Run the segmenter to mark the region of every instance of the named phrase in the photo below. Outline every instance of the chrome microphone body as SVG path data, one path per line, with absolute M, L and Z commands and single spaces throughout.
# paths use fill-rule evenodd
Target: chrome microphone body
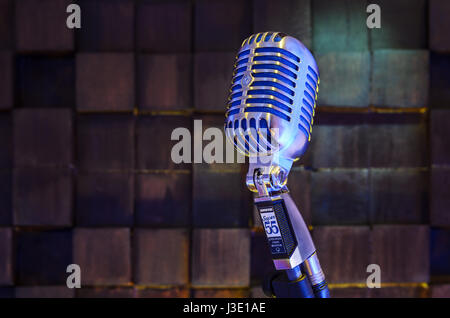
M 328 289 L 310 233 L 301 215 L 290 196 L 286 185 L 288 176 L 293 164 L 306 150 L 310 142 L 319 84 L 319 73 L 317 65 L 311 53 L 299 40 L 278 32 L 266 32 L 255 34 L 244 40 L 236 57 L 225 121 L 225 129 L 227 137 L 237 150 L 249 157 L 250 164 L 246 180 L 247 185 L 250 190 L 257 193 L 255 200 L 267 238 L 275 268 L 279 270 L 285 270 L 289 282 L 286 288 L 291 289 L 296 284 L 308 280 L 316 297 L 329 297 Z M 282 293 L 282 297 L 294 296 L 297 291 Z M 312 294 L 304 289 L 304 294 Z

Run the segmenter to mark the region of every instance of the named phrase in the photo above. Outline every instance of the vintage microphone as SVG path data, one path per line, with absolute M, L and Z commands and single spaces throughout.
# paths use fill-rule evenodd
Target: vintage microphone
M 255 200 L 266 234 L 273 261 L 277 272 L 266 279 L 264 290 L 267 295 L 278 297 L 329 297 L 329 292 L 310 233 L 301 215 L 290 196 L 286 185 L 288 175 L 294 161 L 304 153 L 310 141 L 319 83 L 319 72 L 315 61 L 309 50 L 297 39 L 278 32 L 256 33 L 244 40 L 236 58 L 226 115 L 225 128 L 227 137 L 235 146 L 238 151 L 248 156 L 250 163 L 246 181 L 248 188 L 257 194 Z

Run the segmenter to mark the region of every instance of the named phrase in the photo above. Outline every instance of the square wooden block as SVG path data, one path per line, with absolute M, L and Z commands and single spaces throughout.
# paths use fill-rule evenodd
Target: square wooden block
M 362 225 L 369 224 L 369 173 L 368 169 L 353 169 L 351 170 L 341 170 L 313 172 L 311 175 L 311 199 L 312 219 L 313 225 Z
M 224 171 L 203 167 L 196 163 L 193 167 L 193 225 L 196 227 L 209 228 L 248 227 L 250 221 L 252 210 L 250 191 L 245 186 L 245 176 L 238 170 Z
M 370 83 L 370 53 L 367 51 L 359 52 L 332 52 L 316 54 L 317 63 L 321 74 L 318 98 L 318 105 L 323 106 L 338 106 L 361 107 L 366 107 L 369 105 Z
M 193 231 L 192 278 L 192 285 L 197 286 L 219 286 L 248 287 L 250 280 L 250 232 L 246 229 L 199 229 Z
M 370 174 L 370 191 L 371 205 L 370 209 L 371 217 L 371 222 L 378 224 L 426 224 L 428 221 L 428 197 L 429 191 L 427 185 L 429 176 L 428 172 L 409 170 L 383 169 L 371 169 Z
M 13 179 L 13 188 L 14 224 L 20 226 L 68 226 L 72 225 L 73 186 L 72 175 L 72 171 L 68 169 L 46 168 L 22 168 L 14 170 Z
M 74 262 L 80 266 L 82 273 L 82 281 L 85 286 L 113 286 L 130 283 L 131 279 L 131 264 L 130 231 L 128 228 L 110 228 L 94 229 L 78 228 L 74 230 L 73 247 L 74 252 L 73 256 Z
M 371 263 L 379 265 L 381 270 L 381 276 L 382 282 L 428 282 L 430 273 L 430 232 L 428 226 L 414 225 L 407 226 L 400 225 L 398 226 L 392 225 L 374 226 L 372 233 L 373 246 L 371 259 Z
M 172 148 L 182 140 L 186 143 L 190 144 L 194 135 L 191 129 L 191 120 L 189 117 L 177 116 L 165 116 L 159 115 L 157 116 L 140 116 L 137 121 L 136 133 L 137 139 L 137 169 L 189 169 L 192 164 L 182 162 L 178 163 L 172 160 Z M 174 140 L 172 140 L 172 134 L 176 128 L 188 129 L 191 140 L 185 139 L 174 133 Z M 193 153 L 192 151 L 190 160 L 192 163 L 193 157 Z
M 75 104 L 75 61 L 73 57 L 60 57 L 26 56 L 17 56 L 16 63 L 16 105 L 19 107 L 34 108 L 73 108 Z
M 313 49 L 316 54 L 325 52 L 360 51 L 368 51 L 368 29 L 366 23 L 367 16 L 366 9 L 367 4 L 364 1 L 354 0 L 332 1 L 322 0 L 315 0 L 312 2 L 313 40 Z
M 29 166 L 33 167 L 44 166 L 67 166 L 73 162 L 73 133 L 72 114 L 69 109 L 22 109 L 14 111 L 13 116 L 14 150 L 14 163 L 15 167 L 20 167 Z
M 144 110 L 162 110 L 185 109 L 191 107 L 192 102 L 191 91 L 191 83 L 192 79 L 191 68 L 191 56 L 186 54 L 166 54 L 164 55 L 140 55 L 138 62 L 139 63 L 138 72 L 139 97 L 138 104 L 139 109 Z
M 68 15 L 65 10 L 74 1 L 68 0 L 25 0 L 17 1 L 15 8 L 15 30 L 16 46 L 18 51 L 36 51 L 40 52 L 61 51 L 70 51 L 74 49 L 74 30 L 67 27 L 66 22 Z
M 370 167 L 423 167 L 428 164 L 427 135 L 427 125 L 425 121 L 425 117 L 416 115 L 397 114 L 389 115 L 375 116 L 374 121 L 369 127 L 371 133 L 368 135 L 369 155 Z
M 101 173 L 79 174 L 77 178 L 77 200 L 76 223 L 80 226 L 131 226 L 133 223 L 133 204 L 134 184 L 133 173 Z
M 340 123 L 338 118 L 335 123 L 314 125 L 313 129 L 311 143 L 309 151 L 311 159 L 312 166 L 316 168 L 333 168 L 337 167 L 346 168 L 365 168 L 369 167 L 368 148 L 367 140 L 370 130 L 361 117 L 361 122 L 349 123 Z
M 314 228 L 313 233 L 313 239 L 317 250 L 317 254 L 328 283 L 334 284 L 337 283 L 365 283 L 368 275 L 365 270 L 370 263 L 370 252 L 371 248 L 370 241 L 370 231 L 369 227 L 363 226 L 319 226 Z
M 246 37 L 250 36 L 252 27 L 251 22 L 252 9 L 250 0 L 229 0 L 225 1 L 215 0 L 201 0 L 196 2 L 195 11 L 195 49 L 198 51 L 211 51 L 238 50 L 242 42 Z
M 375 3 L 380 6 L 381 14 L 381 27 L 370 29 L 371 45 L 372 49 L 390 48 L 395 49 L 427 49 L 428 45 L 427 40 L 427 16 L 428 4 L 426 0 L 398 0 L 394 1 L 384 0 L 380 0 Z
M 190 214 L 192 203 L 192 188 L 191 183 L 192 177 L 191 173 L 157 173 L 155 174 L 140 174 L 136 175 L 136 184 L 137 186 L 135 200 L 136 223 L 140 226 L 180 227 L 186 227 L 191 223 Z
M 137 229 L 134 234 L 134 264 L 135 280 L 138 285 L 183 285 L 188 282 L 189 262 L 189 235 L 186 229 Z
M 383 107 L 424 107 L 428 106 L 428 88 L 429 74 L 429 52 L 426 50 L 375 50 L 373 53 L 373 67 L 371 95 L 371 104 L 375 106 Z
M 135 120 L 132 115 L 122 114 L 116 114 L 100 115 L 82 115 L 78 117 L 77 124 L 77 155 L 80 168 L 84 170 L 127 170 L 134 168 L 134 134 Z
M 44 230 L 39 232 L 21 231 L 15 233 L 16 255 L 15 263 L 16 275 L 16 285 L 34 286 L 38 285 L 42 286 L 61 285 L 65 286 L 68 275 L 66 272 L 67 266 L 73 263 L 72 254 L 72 230 Z
M 157 2 L 149 0 L 137 1 L 136 15 L 137 23 L 136 28 L 137 44 L 139 51 L 150 52 L 162 52 L 166 53 L 173 52 L 189 52 L 191 48 L 192 4 L 188 1 L 172 1 Z
M 77 30 L 77 42 L 79 50 L 84 51 L 132 51 L 134 47 L 134 4 L 132 0 L 117 0 L 113 1 L 103 0 L 82 0 L 78 2 L 82 11 L 82 28 Z
M 76 89 L 77 111 L 132 111 L 135 105 L 135 92 L 134 57 L 132 53 L 81 53 L 76 55 Z
M 253 2 L 253 17 L 254 25 L 253 32 L 257 32 L 274 31 L 281 32 L 294 37 L 301 41 L 308 48 L 312 49 L 312 17 L 311 0 L 258 0 Z

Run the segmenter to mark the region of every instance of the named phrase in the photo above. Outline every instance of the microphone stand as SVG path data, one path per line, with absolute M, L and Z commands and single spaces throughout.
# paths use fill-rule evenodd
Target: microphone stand
M 266 295 L 271 297 L 288 298 L 326 298 L 330 297 L 328 287 L 318 259 L 315 247 L 308 229 L 300 213 L 292 199 L 286 186 L 287 180 L 286 170 L 277 165 L 269 164 L 270 165 L 251 164 L 247 178 L 247 187 L 258 195 L 255 199 L 255 204 L 258 209 L 265 232 L 275 267 L 277 271 L 266 277 L 263 283 L 263 290 Z

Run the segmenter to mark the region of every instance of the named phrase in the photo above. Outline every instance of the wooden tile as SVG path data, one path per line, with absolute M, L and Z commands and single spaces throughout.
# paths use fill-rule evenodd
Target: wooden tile
M 357 169 L 348 171 L 344 170 L 313 172 L 311 175 L 311 198 L 312 220 L 313 225 L 359 225 L 368 224 L 369 220 L 369 182 L 367 169 Z
M 137 3 L 136 14 L 137 24 L 136 28 L 137 40 L 137 45 L 140 51 L 151 52 L 189 52 L 191 47 L 191 41 L 192 25 L 191 16 L 192 6 L 189 1 L 169 1 L 159 2 L 144 0 Z
M 376 2 L 380 6 L 381 12 L 381 28 L 375 28 L 370 30 L 371 45 L 372 49 L 388 48 L 401 49 L 410 49 L 427 48 L 427 12 L 428 6 L 426 0 L 397 0 L 395 1 L 381 0 Z
M 77 126 L 77 155 L 80 168 L 84 170 L 125 170 L 134 168 L 134 118 L 132 115 L 120 114 L 110 114 L 106 115 L 82 115 L 78 117 Z
M 313 48 L 315 53 L 322 52 L 353 51 L 368 51 L 368 29 L 366 25 L 367 14 L 366 11 L 366 3 L 362 1 L 354 0 L 334 1 L 332 2 L 324 0 L 313 0 L 312 4 L 313 12 L 312 20 L 313 22 Z
M 28 168 L 15 169 L 13 176 L 13 202 L 14 210 L 13 215 L 14 225 L 23 226 L 68 226 L 72 225 L 73 188 L 72 179 L 72 171 L 67 169 L 45 168 L 46 169 Z
M 44 52 L 57 51 L 71 51 L 74 47 L 74 30 L 66 27 L 66 20 L 68 16 L 65 9 L 73 2 L 69 0 L 48 0 L 44 1 L 34 0 L 19 1 L 15 7 L 15 30 L 16 46 L 18 51 L 35 51 Z
M 338 52 L 316 53 L 316 58 L 320 74 L 320 84 L 317 104 L 320 106 L 334 106 L 357 107 L 366 107 L 369 105 L 370 83 L 370 55 L 368 51 L 363 51 L 359 52 Z M 334 36 L 337 33 L 333 32 Z
M 381 270 L 381 278 L 382 282 L 429 282 L 429 270 L 430 266 L 429 253 L 429 230 L 428 226 L 402 226 L 386 225 L 384 226 L 374 226 L 373 231 L 373 249 L 371 263 L 379 265 Z
M 198 51 L 212 51 L 237 50 L 240 46 L 243 40 L 251 34 L 251 2 L 247 0 L 240 1 L 236 0 L 221 1 L 215 0 L 201 0 L 196 2 L 195 11 L 195 49 Z
M 328 283 L 365 283 L 367 275 L 366 269 L 370 262 L 370 232 L 369 227 L 363 226 L 319 226 L 314 228 L 313 233 L 313 239 L 317 250 L 317 254 Z
M 73 108 L 75 104 L 75 61 L 73 57 L 55 57 L 24 55 L 16 57 L 16 104 L 18 107 L 35 108 Z
M 22 167 L 29 166 L 33 167 L 44 166 L 67 166 L 73 162 L 73 152 L 72 148 L 73 138 L 73 128 L 71 111 L 67 109 L 20 109 L 14 111 L 13 115 L 14 145 L 14 163 L 15 167 Z
M 301 41 L 306 46 L 311 49 L 312 47 L 312 34 L 311 1 L 309 0 L 257 0 L 253 2 L 253 9 L 254 33 L 268 31 L 274 31 L 281 32 L 294 37 Z
M 172 159 L 171 155 L 172 149 L 176 144 L 180 142 L 182 138 L 179 140 L 171 140 L 172 132 L 177 128 L 186 128 L 190 133 L 192 139 L 193 135 L 191 128 L 191 121 L 189 117 L 177 116 L 164 116 L 140 116 L 137 122 L 136 132 L 137 138 L 137 169 L 190 169 L 190 163 L 175 163 Z M 192 162 L 193 154 L 192 153 L 191 160 Z M 190 143 L 190 141 L 185 142 Z
M 132 111 L 135 105 L 134 84 L 134 56 L 130 53 L 81 53 L 76 55 L 76 89 L 77 111 Z
M 131 226 L 133 223 L 133 211 L 134 183 L 133 174 L 129 173 L 94 173 L 90 174 L 79 174 L 77 180 L 77 192 L 76 201 L 77 199 L 76 224 L 79 226 Z
M 370 174 L 370 182 L 371 222 L 378 224 L 424 224 L 428 222 L 428 172 L 409 170 L 381 169 L 371 169 Z
M 81 29 L 77 30 L 77 42 L 79 50 L 84 51 L 132 51 L 134 48 L 134 4 L 132 0 L 105 1 L 105 0 L 82 0 L 78 2 L 82 10 L 82 25 Z
M 427 83 L 429 79 L 429 52 L 426 50 L 375 50 L 373 53 L 373 67 L 371 97 L 371 104 L 375 106 L 384 107 L 428 107 L 428 87 Z
M 191 72 L 191 59 L 190 55 L 184 54 L 165 54 L 163 55 L 140 55 L 138 62 L 139 63 L 138 72 L 139 97 L 138 104 L 139 109 L 144 110 L 162 110 L 185 109 L 190 108 L 192 103 L 191 90 L 192 75 Z
M 250 271 L 250 234 L 248 230 L 244 229 L 200 229 L 194 230 L 193 237 L 192 272 L 192 285 L 197 286 L 222 286 L 245 287 L 249 285 Z
M 192 178 L 191 173 L 179 173 L 169 174 L 161 173 L 159 174 L 140 174 L 136 175 L 136 192 L 135 203 L 136 223 L 140 226 L 180 227 L 184 227 L 190 225 L 190 218 L 192 190 L 191 182 Z
M 46 230 L 48 231 L 32 232 L 19 231 L 15 233 L 16 254 L 15 264 L 16 274 L 16 284 L 20 285 L 32 286 L 39 285 L 43 286 L 60 285 L 66 286 L 67 275 L 66 270 L 68 265 L 74 263 L 72 259 L 72 230 Z
M 113 228 L 92 229 L 78 228 L 74 230 L 73 248 L 74 250 L 74 262 L 80 266 L 83 274 L 83 284 L 86 286 L 93 286 L 97 285 L 104 286 L 114 286 L 122 284 L 128 284 L 131 280 L 131 266 L 130 243 L 130 231 L 126 228 Z
M 134 270 L 136 283 L 142 285 L 183 285 L 188 282 L 189 252 L 189 236 L 187 231 L 183 229 L 137 229 L 134 234 Z

